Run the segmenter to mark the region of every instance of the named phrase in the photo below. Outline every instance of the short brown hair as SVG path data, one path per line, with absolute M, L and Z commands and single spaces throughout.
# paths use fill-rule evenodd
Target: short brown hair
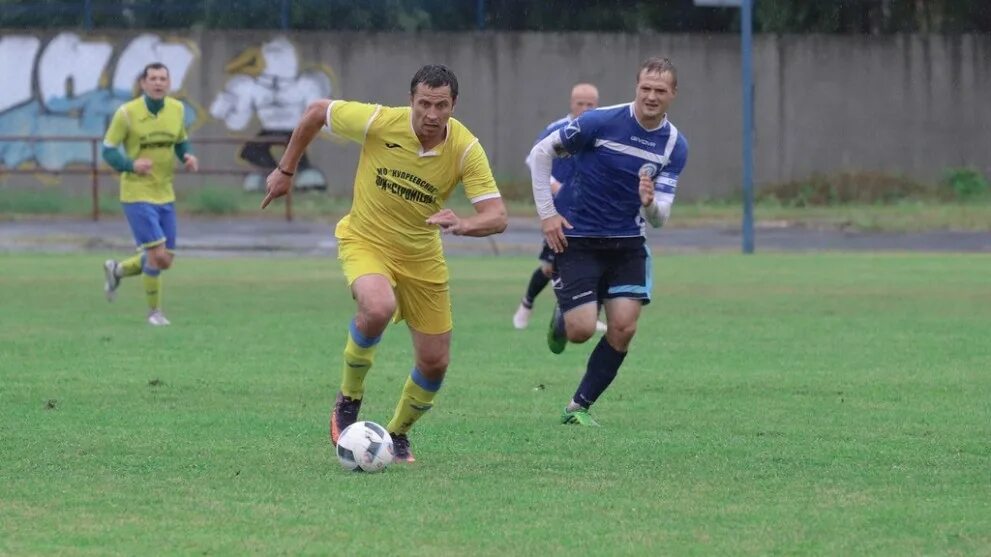
M 164 69 L 168 75 L 170 73 L 166 65 L 160 62 L 152 62 L 145 66 L 142 72 L 139 77 L 142 80 L 146 79 L 150 70 L 159 70 Z
M 637 82 L 639 82 L 640 76 L 644 73 L 659 73 L 657 74 L 669 73 L 672 78 L 672 85 L 677 88 L 677 70 L 669 58 L 657 56 L 651 57 L 643 61 L 637 73 Z

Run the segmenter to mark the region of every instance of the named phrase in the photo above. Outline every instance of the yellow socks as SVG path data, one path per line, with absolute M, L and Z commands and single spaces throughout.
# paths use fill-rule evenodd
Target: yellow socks
M 119 262 L 119 267 L 122 272 L 121 276 L 124 277 L 134 276 L 141 274 L 145 256 L 143 252 Z
M 350 324 L 348 337 L 343 355 L 342 380 L 341 389 L 344 396 L 357 400 L 363 397 L 365 378 L 373 362 L 375 350 L 382 337 L 366 337 L 357 329 L 354 319 Z
M 392 419 L 386 428 L 392 434 L 407 434 L 414 423 L 433 406 L 433 401 L 444 379 L 431 380 L 422 375 L 418 369 L 414 367 L 410 375 L 406 380 L 402 394 Z
M 161 308 L 161 298 L 162 292 L 160 270 L 151 268 L 146 265 L 143 270 L 143 275 L 142 277 L 147 301 L 149 308 L 153 310 Z

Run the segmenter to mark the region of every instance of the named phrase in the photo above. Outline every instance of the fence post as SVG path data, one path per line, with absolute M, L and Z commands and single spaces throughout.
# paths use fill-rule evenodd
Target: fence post
M 83 24 L 84 30 L 88 32 L 92 30 L 93 26 L 93 19 L 92 0 L 84 0 L 83 7 Z
M 92 221 L 99 221 L 99 189 L 97 143 L 98 139 L 90 138 L 91 150 L 91 156 L 92 160 L 91 171 L 92 212 Z
M 293 185 L 291 184 L 286 197 L 285 205 L 286 209 L 285 216 L 287 222 L 293 222 L 292 203 L 293 189 Z

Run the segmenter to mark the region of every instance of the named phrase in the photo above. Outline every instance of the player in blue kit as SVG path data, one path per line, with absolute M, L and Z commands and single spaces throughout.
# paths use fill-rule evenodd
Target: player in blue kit
M 533 272 L 524 295 L 513 317 L 513 324 L 516 329 L 524 329 L 528 326 L 535 298 L 547 285 L 552 275 L 554 259 L 554 254 L 545 241 L 538 257 L 540 264 Z M 585 112 L 598 106 L 599 94 L 596 86 L 588 83 L 579 83 L 572 88 L 569 114 L 549 124 L 538 136 L 537 142 L 564 127 Z M 570 207 L 570 192 L 565 188 L 574 172 L 574 160 L 569 157 L 554 159 L 552 167 L 552 174 L 550 180 L 555 206 L 559 214 L 566 215 Z M 605 330 L 605 324 L 601 323 L 601 330 Z M 528 167 L 530 163 L 529 156 L 527 162 Z
M 546 241 L 556 255 L 557 281 L 554 285 L 558 303 L 548 331 L 548 344 L 553 353 L 562 353 L 568 341 L 582 344 L 594 335 L 599 302 L 605 306 L 608 330 L 590 355 L 584 377 L 562 415 L 562 423 L 598 426 L 588 411 L 617 375 L 634 335 L 642 306 L 650 302 L 650 256 L 645 244 L 645 222 L 660 228 L 669 217 L 679 177 L 687 161 L 688 142 L 667 118 L 667 111 L 677 94 L 677 70 L 668 59 L 656 57 L 644 61 L 637 74 L 635 101 L 630 103 L 591 110 L 535 145 L 530 154 L 533 193 Z M 556 210 L 550 183 L 553 158 L 570 154 L 576 160 L 576 171 L 568 188 L 573 188 L 570 214 L 564 217 Z

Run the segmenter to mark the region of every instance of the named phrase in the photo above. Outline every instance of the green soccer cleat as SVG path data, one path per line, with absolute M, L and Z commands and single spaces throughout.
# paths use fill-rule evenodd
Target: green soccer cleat
M 567 338 L 564 334 L 564 331 L 559 331 L 557 327 L 557 323 L 561 317 L 559 306 L 555 305 L 547 332 L 547 343 L 551 352 L 555 354 L 559 354 L 563 352 L 567 344 Z
M 566 407 L 562 414 L 561 419 L 561 424 L 571 424 L 592 427 L 599 427 L 599 424 L 590 416 L 588 408 L 580 408 L 573 411 L 568 411 Z

